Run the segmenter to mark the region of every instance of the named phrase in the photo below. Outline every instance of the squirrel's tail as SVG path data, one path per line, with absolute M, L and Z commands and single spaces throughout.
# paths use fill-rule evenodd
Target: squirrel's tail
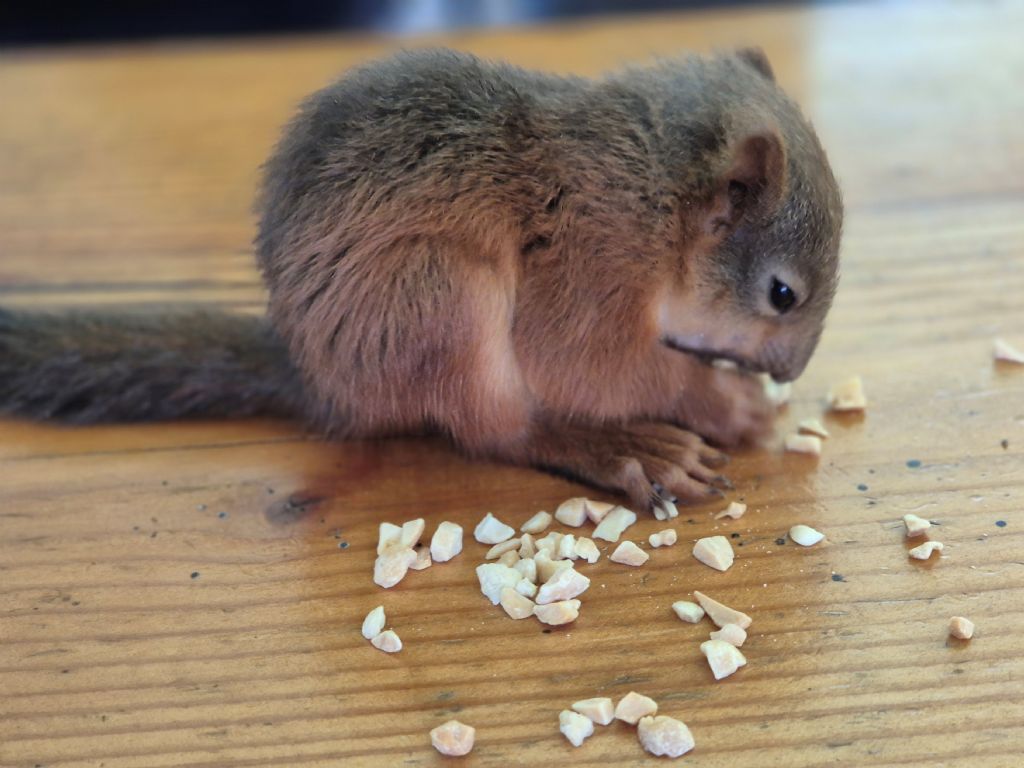
M 283 345 L 264 318 L 206 312 L 154 315 L 83 313 L 49 314 L 0 310 L 0 414 L 81 424 L 172 419 L 197 416 L 238 417 L 260 414 L 291 415 L 301 412 L 302 386 Z

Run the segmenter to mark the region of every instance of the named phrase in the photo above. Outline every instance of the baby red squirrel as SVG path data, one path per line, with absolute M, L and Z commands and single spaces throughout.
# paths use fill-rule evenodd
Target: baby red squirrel
M 266 165 L 256 254 L 270 295 L 266 319 L 203 312 L 162 316 L 0 312 L 0 411 L 77 423 L 270 413 L 304 414 L 319 428 L 342 439 L 440 431 L 470 455 L 549 468 L 628 495 L 635 505 L 649 505 L 663 495 L 691 501 L 715 493 L 721 449 L 758 440 L 771 429 L 772 410 L 753 371 L 787 382 L 801 373 L 815 348 L 836 287 L 842 210 L 840 193 L 814 131 L 779 88 L 761 51 L 664 61 L 593 80 L 536 73 L 445 50 L 406 52 L 352 71 L 305 102 Z M 732 360 L 737 371 L 709 365 L 712 359 Z

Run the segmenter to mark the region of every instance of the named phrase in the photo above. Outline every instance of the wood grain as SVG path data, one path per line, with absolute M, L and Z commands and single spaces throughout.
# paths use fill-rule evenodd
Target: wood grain
M 588 74 L 652 54 L 748 43 L 764 45 L 781 79 L 814 118 L 845 188 L 849 211 L 842 287 L 822 346 L 779 424 L 780 436 L 804 416 L 820 414 L 828 384 L 851 373 L 864 375 L 871 403 L 865 417 L 827 418 L 832 434 L 820 463 L 768 449 L 735 456 L 730 475 L 751 511 L 740 522 L 714 523 L 715 504 L 685 509 L 678 523 L 681 541 L 638 570 L 599 561 L 578 622 L 547 633 L 533 621 L 511 622 L 479 595 L 473 571 L 485 548 L 470 542 L 463 554 L 382 592 L 370 580 L 377 522 L 425 516 L 429 532 L 445 518 L 469 528 L 488 510 L 516 524 L 582 489 L 538 472 L 467 462 L 429 439 L 327 445 L 289 423 L 262 421 L 80 429 L 0 422 L 0 766 L 73 768 L 431 765 L 443 762 L 429 745 L 428 729 L 453 716 L 478 727 L 478 746 L 464 765 L 653 765 L 627 727 L 608 726 L 576 751 L 557 733 L 557 713 L 577 698 L 643 691 L 690 725 L 699 746 L 684 762 L 698 766 L 1022 765 L 1024 735 L 1024 370 L 992 365 L 989 343 L 996 334 L 1024 346 L 1024 52 L 1019 4 L 933 4 L 717 12 L 643 17 L 432 40 L 530 66 Z M 260 311 L 263 294 L 249 254 L 257 167 L 298 99 L 346 67 L 393 48 L 401 41 L 303 39 L 5 53 L 0 60 L 0 304 L 15 306 L 210 304 Z M 668 608 L 697 588 L 753 615 L 745 670 L 714 683 L 697 648 L 709 627 L 683 625 Z M 945 556 L 925 563 L 909 561 L 898 518 L 911 511 L 935 520 Z M 722 575 L 699 564 L 688 553 L 694 537 L 736 532 L 737 565 Z M 381 602 L 407 647 L 395 657 L 376 652 L 358 633 L 364 613 Z M 804 551 L 780 537 L 797 521 L 823 529 L 828 543 Z M 956 613 L 973 618 L 979 633 L 970 643 L 948 641 L 945 621 Z M 646 518 L 629 532 L 636 540 L 664 526 Z

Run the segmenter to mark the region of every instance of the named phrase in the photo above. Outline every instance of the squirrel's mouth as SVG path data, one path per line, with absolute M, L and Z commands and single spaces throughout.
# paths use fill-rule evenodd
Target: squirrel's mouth
M 741 370 L 750 373 L 769 373 L 775 379 L 776 373 L 768 370 L 765 366 L 736 353 L 725 350 L 708 347 L 700 347 L 689 344 L 671 336 L 665 335 L 661 340 L 664 345 L 678 352 L 690 355 L 708 365 L 714 365 L 718 361 L 726 361 L 733 364 Z

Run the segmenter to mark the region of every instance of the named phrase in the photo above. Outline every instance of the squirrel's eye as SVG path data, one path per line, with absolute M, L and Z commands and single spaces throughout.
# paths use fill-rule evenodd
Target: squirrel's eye
M 780 314 L 784 314 L 790 310 L 797 302 L 797 296 L 791 287 L 776 278 L 773 277 L 770 292 L 770 300 L 772 305 Z

